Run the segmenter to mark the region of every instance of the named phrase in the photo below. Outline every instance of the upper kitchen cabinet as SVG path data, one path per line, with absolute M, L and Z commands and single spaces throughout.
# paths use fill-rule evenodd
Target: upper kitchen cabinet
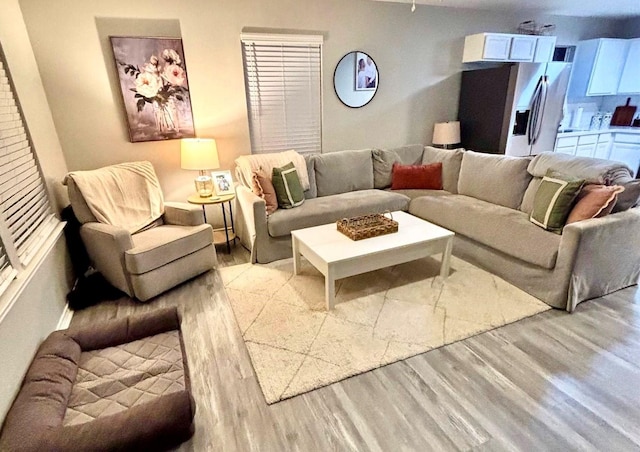
M 618 87 L 618 94 L 640 94 L 640 38 L 629 40 L 628 52 Z
M 617 94 L 621 75 L 625 63 L 629 41 L 624 39 L 601 38 L 592 40 L 582 41 L 578 44 L 573 64 L 572 75 L 569 87 L 568 98 L 574 98 L 588 96 L 594 96 L 613 95 Z
M 465 45 L 463 55 L 463 63 L 487 61 L 496 62 L 544 62 L 551 61 L 555 45 L 556 37 L 550 36 L 538 36 L 514 34 L 494 33 L 481 33 L 465 37 Z

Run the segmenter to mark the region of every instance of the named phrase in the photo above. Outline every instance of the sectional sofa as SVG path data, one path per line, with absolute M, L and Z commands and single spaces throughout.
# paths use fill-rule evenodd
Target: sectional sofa
M 595 183 L 611 183 L 613 178 L 630 178 L 630 169 L 616 162 L 546 153 L 530 158 L 521 158 L 411 145 L 398 148 L 345 151 L 305 156 L 309 183 L 304 204 L 292 209 L 279 209 L 270 216 L 266 216 L 265 201 L 251 192 L 247 161 L 253 156 L 240 156 L 236 173 L 241 183 L 237 188 L 239 211 L 238 228 L 241 241 L 251 252 L 252 262 L 265 263 L 292 256 L 290 231 L 333 222 L 342 218 L 374 212 L 403 210 L 455 232 L 454 254 L 497 275 L 552 306 L 572 311 L 578 303 L 636 284 L 640 275 L 640 207 L 602 217 L 568 224 L 561 235 L 547 231 L 528 221 L 536 191 L 547 170 L 551 169 Z M 443 163 L 443 190 L 389 190 L 393 162 L 405 164 Z

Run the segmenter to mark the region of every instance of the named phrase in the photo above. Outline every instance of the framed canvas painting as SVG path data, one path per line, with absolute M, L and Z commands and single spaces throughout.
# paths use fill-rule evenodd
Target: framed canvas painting
M 130 139 L 131 142 L 153 141 L 195 137 L 186 65 L 181 38 L 131 37 L 110 37 L 110 38 L 119 79 L 122 96 L 125 108 Z
M 378 82 L 378 73 L 376 65 L 372 58 L 368 54 L 361 52 L 356 52 L 355 83 L 355 91 L 372 90 L 376 90 Z

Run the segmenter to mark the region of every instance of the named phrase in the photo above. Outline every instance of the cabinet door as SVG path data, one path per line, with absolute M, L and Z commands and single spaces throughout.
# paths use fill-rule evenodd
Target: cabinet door
M 634 39 L 630 40 L 628 54 L 627 52 L 626 60 L 618 88 L 618 94 L 635 94 L 640 93 L 640 39 Z
M 483 59 L 496 60 L 507 60 L 509 56 L 509 52 L 511 41 L 511 35 L 490 34 L 486 34 L 484 44 Z
M 617 93 L 620 77 L 625 61 L 628 42 L 622 39 L 600 39 L 591 74 L 587 91 L 587 96 L 591 96 L 612 95 Z
M 555 150 L 555 152 L 572 155 L 575 155 L 576 147 L 557 147 Z
M 609 153 L 610 143 L 606 142 L 608 143 L 599 143 L 596 147 L 595 153 L 594 156 L 595 158 L 604 159 L 609 159 Z
M 640 165 L 640 145 L 633 144 L 619 143 L 614 142 L 611 149 L 610 160 L 617 161 L 624 163 L 630 167 L 635 176 Z
M 533 61 L 537 63 L 544 62 L 551 62 L 553 54 L 555 48 L 556 38 L 555 36 L 541 36 L 537 38 L 534 58 Z
M 509 56 L 509 60 L 516 61 L 533 61 L 536 45 L 537 38 L 534 36 L 514 36 L 511 41 Z
M 596 145 L 594 144 L 587 144 L 585 145 L 578 145 L 576 151 L 575 155 L 577 156 L 588 157 L 593 157 L 594 153 L 595 153 Z

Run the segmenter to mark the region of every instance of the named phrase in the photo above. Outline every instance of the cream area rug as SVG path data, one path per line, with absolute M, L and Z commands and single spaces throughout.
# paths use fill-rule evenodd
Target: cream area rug
M 445 281 L 440 276 L 440 255 L 336 281 L 336 305 L 333 311 L 326 312 L 324 297 L 324 277 L 302 257 L 302 273 L 294 276 L 292 260 L 288 259 L 264 265 L 245 264 L 219 269 L 225 288 L 266 401 L 270 404 L 433 349 L 550 309 L 547 305 L 501 279 L 462 260 L 452 257 L 451 274 Z

